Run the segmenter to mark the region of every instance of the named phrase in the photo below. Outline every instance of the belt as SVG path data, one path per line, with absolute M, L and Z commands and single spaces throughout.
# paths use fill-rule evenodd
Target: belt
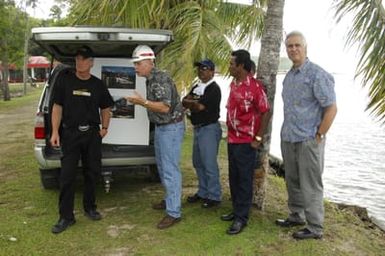
M 162 126 L 171 124 L 176 123 L 183 121 L 184 116 L 182 114 L 181 116 L 171 121 L 172 122 L 164 123 L 156 124 L 156 126 Z
M 68 129 L 73 129 L 73 130 L 75 129 L 81 132 L 85 132 L 90 130 L 91 129 L 95 129 L 100 127 L 97 125 L 88 125 L 90 124 L 84 125 L 72 126 L 68 126 L 64 124 L 63 123 L 63 128 Z
M 88 125 L 80 125 L 76 128 L 81 132 L 85 132 L 92 128 L 92 126 Z
M 217 121 L 209 123 L 204 123 L 193 125 L 194 129 L 200 128 L 205 126 L 217 123 Z

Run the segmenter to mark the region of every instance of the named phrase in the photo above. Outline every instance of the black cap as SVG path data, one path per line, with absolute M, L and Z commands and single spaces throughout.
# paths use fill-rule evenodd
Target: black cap
M 215 64 L 209 59 L 204 59 L 206 60 L 202 60 L 198 62 L 193 63 L 195 64 L 193 65 L 199 67 L 201 66 L 205 66 L 212 70 L 215 70 Z
M 87 46 L 83 46 L 79 48 L 78 48 L 76 52 L 76 56 L 79 55 L 83 56 L 85 58 L 89 58 L 93 57 L 94 54 L 92 50 Z

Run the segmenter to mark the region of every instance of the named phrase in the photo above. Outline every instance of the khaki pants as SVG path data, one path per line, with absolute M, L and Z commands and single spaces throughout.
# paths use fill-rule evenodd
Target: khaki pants
M 324 217 L 323 196 L 323 189 L 322 176 L 324 165 L 324 155 L 325 139 L 319 145 L 315 139 L 311 139 L 301 142 L 293 143 L 282 141 L 281 144 L 281 149 L 284 163 L 285 173 L 285 178 L 288 194 L 288 206 L 291 213 L 289 217 L 294 221 L 299 221 L 294 218 L 299 218 L 307 221 L 307 228 L 314 233 L 322 233 Z

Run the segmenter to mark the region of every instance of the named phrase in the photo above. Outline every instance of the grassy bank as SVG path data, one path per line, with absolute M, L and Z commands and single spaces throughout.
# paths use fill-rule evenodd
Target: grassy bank
M 382 255 L 385 250 L 385 238 L 383 232 L 375 228 L 369 228 L 355 215 L 338 209 L 334 204 L 326 203 L 325 235 L 323 240 L 296 241 L 291 238 L 291 233 L 297 229 L 282 229 L 274 225 L 274 219 L 285 217 L 287 212 L 286 201 L 286 192 L 283 179 L 269 175 L 266 209 L 262 212 L 253 208 L 248 227 L 238 236 L 227 236 L 225 231 L 229 224 L 219 220 L 219 216 L 231 210 L 227 177 L 226 143 L 222 140 L 220 157 L 221 178 L 224 194 L 224 201 L 220 208 L 205 210 L 198 205 L 185 203 L 186 196 L 195 192 L 197 183 L 195 173 L 191 163 L 191 130 L 187 132 L 183 147 L 181 165 L 183 172 L 183 220 L 174 227 L 161 231 L 156 229 L 156 224 L 163 216 L 163 212 L 151 210 L 150 204 L 161 199 L 163 195 L 162 185 L 150 182 L 144 177 L 130 177 L 126 175 L 116 175 L 110 193 L 105 195 L 102 185 L 98 185 L 97 194 L 98 206 L 104 217 L 100 222 L 92 222 L 82 215 L 81 196 L 82 185 L 78 185 L 75 204 L 77 223 L 62 234 L 52 235 L 49 228 L 57 221 L 57 191 L 43 190 L 40 184 L 38 168 L 33 156 L 33 147 L 32 128 L 38 93 L 26 97 L 14 99 L 9 103 L 0 102 L 0 120 L 1 124 L 0 151 L 0 255 L 294 255 Z M 12 115 L 13 121 L 8 121 Z

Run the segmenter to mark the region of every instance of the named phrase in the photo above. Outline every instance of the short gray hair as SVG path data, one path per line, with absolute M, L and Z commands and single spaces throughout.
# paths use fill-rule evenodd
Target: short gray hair
M 285 42 L 285 46 L 287 43 L 288 38 L 296 36 L 300 37 L 302 41 L 302 43 L 305 48 L 307 47 L 307 43 L 305 37 L 301 32 L 297 31 L 293 31 L 289 33 L 286 35 Z

